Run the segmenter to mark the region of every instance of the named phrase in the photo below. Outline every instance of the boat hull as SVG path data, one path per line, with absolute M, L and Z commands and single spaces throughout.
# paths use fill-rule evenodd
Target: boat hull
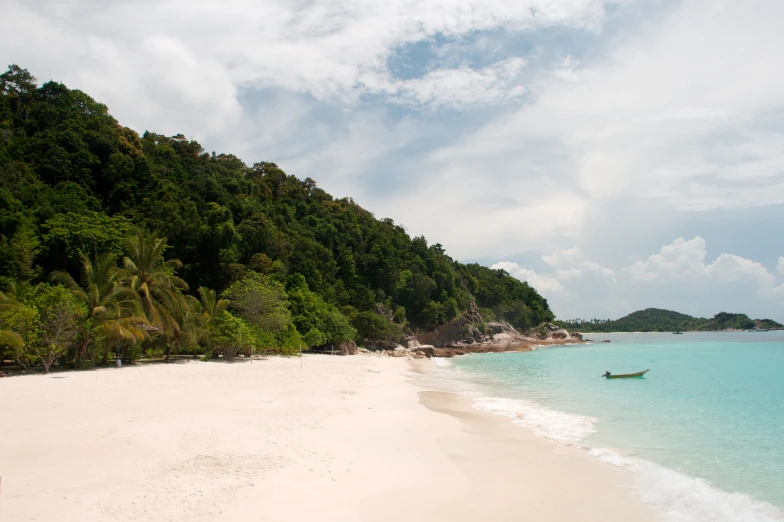
M 640 378 L 644 376 L 649 370 L 645 370 L 640 372 L 630 374 L 626 374 L 610 375 L 606 376 L 606 379 L 621 379 L 636 378 Z

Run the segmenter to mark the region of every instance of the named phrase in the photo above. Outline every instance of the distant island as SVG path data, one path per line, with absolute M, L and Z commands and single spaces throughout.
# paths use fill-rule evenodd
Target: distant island
M 614 332 L 646 332 L 719 331 L 757 330 L 782 329 L 784 325 L 770 319 L 751 319 L 747 315 L 721 312 L 710 319 L 698 318 L 668 310 L 653 308 L 634 312 L 617 320 L 602 319 L 557 321 L 555 322 L 567 330 L 591 333 Z

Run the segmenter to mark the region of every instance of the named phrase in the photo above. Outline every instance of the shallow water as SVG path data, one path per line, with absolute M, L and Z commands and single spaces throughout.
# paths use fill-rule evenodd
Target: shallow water
M 528 353 L 474 354 L 439 364 L 463 391 L 478 394 L 476 407 L 504 415 L 542 436 L 559 442 L 584 446 L 608 463 L 634 468 L 643 498 L 668 510 L 671 520 L 783 520 L 784 498 L 784 380 L 780 374 L 784 367 L 784 332 L 734 333 L 642 334 L 589 334 L 593 340 L 612 339 L 610 343 L 547 348 Z M 604 372 L 627 373 L 651 369 L 643 379 L 605 380 L 600 377 Z

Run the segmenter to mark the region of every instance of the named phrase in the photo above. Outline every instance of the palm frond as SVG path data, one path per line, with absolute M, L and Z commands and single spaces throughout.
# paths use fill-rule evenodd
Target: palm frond
M 16 349 L 21 348 L 24 344 L 22 337 L 18 334 L 9 330 L 0 330 L 0 344 L 5 344 L 10 346 Z

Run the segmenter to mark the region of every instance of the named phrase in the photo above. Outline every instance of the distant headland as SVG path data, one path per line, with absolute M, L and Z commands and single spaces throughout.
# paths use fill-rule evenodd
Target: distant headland
M 567 330 L 596 333 L 613 332 L 654 332 L 711 331 L 736 331 L 749 330 L 762 331 L 774 329 L 784 329 L 784 325 L 770 319 L 751 319 L 747 315 L 721 312 L 709 319 L 694 317 L 673 311 L 654 308 L 650 308 L 635 312 L 616 320 L 605 320 L 597 319 L 587 320 L 579 319 L 555 322 Z

